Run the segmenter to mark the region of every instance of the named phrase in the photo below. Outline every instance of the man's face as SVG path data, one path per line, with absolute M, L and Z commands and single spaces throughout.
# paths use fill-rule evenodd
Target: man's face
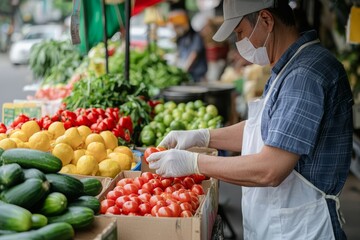
M 259 47 L 263 45 L 264 43 L 264 33 L 261 32 L 264 31 L 266 30 L 261 30 L 262 23 L 261 25 L 261 23 L 262 19 L 260 18 L 257 26 L 255 30 L 254 27 L 256 27 L 251 25 L 251 24 L 245 16 L 234 30 L 234 32 L 236 35 L 238 41 L 242 40 L 243 38 L 248 37 L 255 47 Z M 251 33 L 252 35 L 250 39 L 250 37 Z

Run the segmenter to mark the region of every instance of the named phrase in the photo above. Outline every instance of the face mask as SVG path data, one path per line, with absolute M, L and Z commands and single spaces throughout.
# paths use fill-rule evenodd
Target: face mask
M 249 38 L 245 37 L 245 38 L 237 42 L 236 43 L 237 49 L 241 56 L 249 62 L 263 66 L 270 64 L 269 58 L 267 52 L 265 45 L 266 45 L 270 32 L 268 35 L 263 46 L 264 47 L 255 48 L 253 44 L 249 40 L 252 36 L 256 28 L 259 21 L 259 17 L 254 28 Z

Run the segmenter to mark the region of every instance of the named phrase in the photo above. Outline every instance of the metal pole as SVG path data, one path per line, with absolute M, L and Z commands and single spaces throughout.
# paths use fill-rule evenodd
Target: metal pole
M 101 2 L 102 9 L 102 13 L 103 31 L 103 39 L 105 47 L 105 66 L 107 75 L 109 73 L 108 60 L 109 57 L 107 49 L 108 49 L 107 39 L 108 41 L 107 34 L 107 30 L 106 17 L 105 4 L 105 0 L 100 0 Z
M 131 7 L 131 0 L 126 0 L 125 3 L 125 62 L 124 67 L 125 65 L 124 73 L 124 77 L 126 81 L 129 81 L 130 55 L 130 25 Z

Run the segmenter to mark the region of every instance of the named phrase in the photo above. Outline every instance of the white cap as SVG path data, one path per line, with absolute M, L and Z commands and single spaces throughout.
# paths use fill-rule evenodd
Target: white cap
M 213 37 L 213 40 L 221 42 L 228 38 L 233 31 L 237 26 L 245 15 L 262 10 L 263 9 L 270 8 L 274 6 L 274 0 L 224 0 L 223 5 L 224 21 L 218 30 Z

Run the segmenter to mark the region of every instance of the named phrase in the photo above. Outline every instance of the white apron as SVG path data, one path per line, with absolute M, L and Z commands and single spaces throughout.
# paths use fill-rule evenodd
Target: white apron
M 330 198 L 336 200 L 337 210 L 340 206 L 338 196 L 328 196 L 324 192 L 317 188 L 296 171 L 294 169 L 287 178 L 277 187 L 242 187 L 242 203 L 244 238 L 246 240 L 267 240 L 265 239 L 278 240 L 282 239 L 291 240 L 328 240 L 335 239 L 329 212 L 327 207 L 326 198 Z M 260 152 L 264 144 L 261 135 L 261 118 L 266 102 L 269 98 L 277 80 L 292 59 L 304 48 L 320 41 L 316 40 L 302 45 L 295 54 L 283 68 L 271 85 L 269 90 L 264 98 L 249 103 L 248 115 L 248 119 L 245 124 L 242 151 L 242 155 L 254 154 Z

